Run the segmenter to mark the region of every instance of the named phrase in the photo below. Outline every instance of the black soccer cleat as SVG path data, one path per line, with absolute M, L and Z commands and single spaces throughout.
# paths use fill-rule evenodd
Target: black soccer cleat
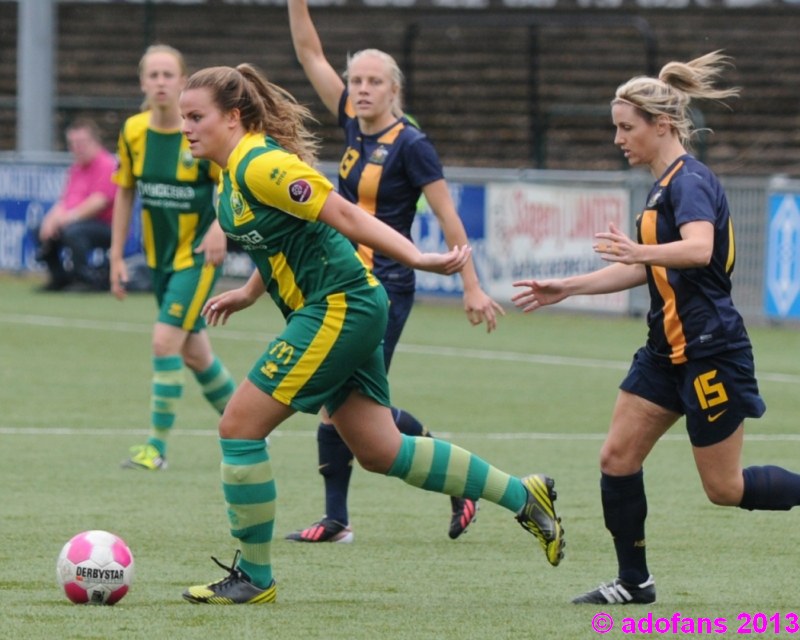
M 653 604 L 656 600 L 655 583 L 652 574 L 646 581 L 638 585 L 627 583 L 618 578 L 610 582 L 602 584 L 597 588 L 577 597 L 572 600 L 573 604 L 623 605 L 630 604 Z
M 237 550 L 231 567 L 226 566 L 214 557 L 211 558 L 218 565 L 229 572 L 228 576 L 218 581 L 208 584 L 189 587 L 182 595 L 184 599 L 195 604 L 255 604 L 270 603 L 276 601 L 277 589 L 274 579 L 267 588 L 262 589 L 253 584 L 246 575 L 236 566 L 241 551 Z
M 451 500 L 452 512 L 448 534 L 451 539 L 456 539 L 462 534 L 466 532 L 468 526 L 477 519 L 478 501 L 466 498 L 462 498 L 451 496 Z
M 304 529 L 287 534 L 285 539 L 291 541 L 314 543 L 329 542 L 348 543 L 352 543 L 354 539 L 354 534 L 351 527 L 338 521 L 326 517 Z

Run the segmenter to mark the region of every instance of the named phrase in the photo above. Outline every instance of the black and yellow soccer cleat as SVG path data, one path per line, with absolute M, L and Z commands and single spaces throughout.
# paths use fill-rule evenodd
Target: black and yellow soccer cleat
M 154 445 L 146 444 L 131 447 L 130 452 L 130 457 L 121 463 L 121 468 L 150 470 L 155 471 L 167 469 L 167 461 Z
M 542 474 L 534 474 L 521 479 L 528 494 L 527 502 L 516 515 L 517 521 L 538 539 L 550 564 L 556 567 L 564 557 L 564 531 L 561 525 L 561 519 L 556 515 L 554 504 L 557 495 L 554 489 L 554 480 Z
M 226 566 L 213 557 L 214 562 L 222 568 L 229 571 L 229 575 L 221 580 L 205 585 L 199 585 L 190 587 L 182 593 L 183 598 L 192 603 L 199 604 L 220 604 L 224 605 L 237 604 L 257 604 L 270 603 L 276 601 L 277 589 L 274 579 L 266 589 L 262 589 L 253 584 L 243 572 L 236 565 L 241 552 L 237 551 L 231 568 Z
M 627 583 L 617 578 L 611 582 L 602 584 L 597 588 L 572 599 L 572 604 L 597 604 L 601 605 L 652 604 L 656 601 L 655 583 L 652 574 L 646 581 L 638 585 Z

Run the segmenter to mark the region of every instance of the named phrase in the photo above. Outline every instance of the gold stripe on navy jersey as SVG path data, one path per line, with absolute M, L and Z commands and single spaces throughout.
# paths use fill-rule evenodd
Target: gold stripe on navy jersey
M 667 186 L 678 171 L 684 166 L 684 160 L 679 160 L 671 170 L 664 176 L 660 182 L 660 186 L 665 187 Z
M 405 125 L 399 120 L 394 126 L 378 138 L 379 147 L 367 158 L 358 183 L 358 205 L 363 209 L 373 215 L 376 215 L 378 192 L 384 168 L 384 161 L 388 153 L 387 146 L 392 145 Z M 358 252 L 370 268 L 373 266 L 373 249 L 365 245 L 358 245 Z M 345 156 L 354 151 L 348 147 Z
M 729 244 L 727 257 L 725 261 L 725 271 L 728 275 L 732 273 L 735 263 L 735 237 L 733 223 L 731 219 L 728 220 L 728 242 Z
M 424 133 L 405 116 L 400 117 L 383 130 L 374 134 L 362 133 L 348 93 L 343 91 L 339 105 L 339 124 L 345 133 L 345 149 L 339 165 L 339 193 L 349 201 L 357 204 L 406 237 L 411 239 L 411 227 L 417 211 L 417 203 L 425 186 L 443 178 L 443 169 L 433 145 Z M 393 291 L 411 293 L 415 287 L 415 271 L 382 254 L 360 246 L 359 253 L 385 287 Z
M 667 268 L 659 266 L 648 266 L 654 283 L 661 297 L 664 311 L 663 329 L 672 350 L 671 355 L 672 361 L 677 364 L 686 361 L 685 352 L 686 341 L 684 336 L 682 323 L 677 312 L 675 293 L 668 281 Z M 658 213 L 656 209 L 650 209 L 643 212 L 640 219 L 640 243 L 648 245 L 658 244 L 656 228 Z M 668 184 L 662 181 L 661 186 Z
M 357 204 L 362 208 L 374 215 L 376 211 L 378 189 L 384 166 L 384 161 L 388 153 L 386 146 L 393 144 L 404 127 L 403 122 L 398 121 L 393 127 L 379 137 L 377 141 L 379 145 L 366 160 L 367 164 L 362 172 L 358 186 L 358 192 L 359 198 Z M 348 149 L 345 155 L 352 150 Z
M 712 224 L 714 233 L 712 257 L 708 265 L 681 269 L 646 265 L 651 302 L 648 318 L 648 347 L 658 354 L 667 357 L 675 364 L 750 345 L 741 316 L 730 301 L 731 275 L 735 260 L 734 234 L 727 200 L 718 179 L 706 166 L 687 154 L 678 159 L 651 188 L 645 209 L 637 220 L 638 242 L 651 245 L 681 241 L 680 227 L 687 223 L 701 221 Z
M 667 340 L 671 347 L 671 352 L 670 356 L 673 363 L 678 364 L 686 361 L 685 351 L 686 343 L 682 322 L 678 312 L 675 292 L 669 282 L 667 269 L 663 267 L 651 266 L 650 269 L 654 283 L 658 290 L 663 302 L 663 330 Z M 657 231 L 657 210 L 647 210 L 642 220 L 642 241 L 646 244 L 658 244 Z M 684 164 L 681 159 L 659 182 L 660 187 L 667 187 L 672 179 Z

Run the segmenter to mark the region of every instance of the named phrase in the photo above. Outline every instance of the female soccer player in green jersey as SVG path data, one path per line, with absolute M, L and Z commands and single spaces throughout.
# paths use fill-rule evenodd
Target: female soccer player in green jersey
M 549 562 L 556 566 L 563 556 L 563 530 L 554 509 L 553 480 L 539 473 L 522 478 L 509 475 L 463 449 L 437 439 L 402 435 L 393 422 L 381 343 L 388 318 L 388 294 L 352 245 L 365 244 L 415 269 L 452 275 L 463 268 L 470 256 L 469 246 L 458 246 L 446 253 L 421 253 L 409 240 L 334 191 L 331 183 L 308 165 L 315 160 L 316 141 L 304 125 L 310 114 L 285 91 L 270 83 L 250 65 L 203 69 L 190 77 L 179 101 L 184 128 L 193 156 L 210 160 L 223 167 L 218 193 L 218 218 L 224 231 L 248 250 L 257 268 L 244 286 L 210 298 L 202 310 L 210 324 L 225 323 L 231 314 L 250 306 L 266 291 L 287 319 L 285 329 L 266 347 L 232 397 L 219 424 L 222 482 L 232 536 L 239 540 L 239 549 L 224 579 L 188 588 L 182 596 L 192 603 L 249 604 L 273 602 L 277 593 L 270 560 L 276 502 L 276 486 L 265 438 L 296 411 L 316 414 L 323 405 L 340 433 L 364 469 L 400 478 L 413 486 L 450 495 L 491 501 L 514 512 L 518 521 L 539 540 Z
M 151 405 L 152 434 L 145 444 L 132 448 L 130 457 L 123 462 L 123 467 L 152 470 L 165 469 L 167 438 L 175 420 L 177 405 L 183 390 L 184 364 L 192 371 L 209 403 L 221 414 L 236 385 L 227 370 L 213 352 L 200 311 L 213 288 L 226 253 L 227 241 L 215 218 L 213 198 L 220 167 L 194 158 L 182 133 L 178 99 L 187 77 L 184 61 L 179 51 L 165 45 L 155 45 L 147 49 L 139 65 L 141 86 L 145 96 L 145 110 L 125 121 L 119 136 L 118 148 L 119 166 L 113 179 L 119 186 L 114 205 L 110 259 L 112 293 L 122 301 L 128 276 L 123 255 L 137 189 L 141 200 L 144 249 L 159 310 L 152 336 L 153 366 Z

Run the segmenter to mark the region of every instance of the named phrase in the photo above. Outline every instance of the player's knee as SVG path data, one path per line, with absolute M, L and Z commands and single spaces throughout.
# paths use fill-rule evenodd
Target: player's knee
M 635 472 L 637 469 L 631 470 L 625 458 L 623 451 L 607 446 L 602 446 L 600 453 L 600 469 L 602 473 L 613 476 L 625 476 Z
M 207 361 L 207 357 L 201 357 L 196 354 L 185 351 L 182 354 L 182 358 L 185 365 L 190 369 L 197 374 L 202 372 L 211 365 L 205 366 Z
M 158 335 L 155 335 L 152 340 L 151 344 L 152 352 L 155 357 L 165 357 L 179 355 L 176 351 L 171 341 L 164 338 Z
M 224 412 L 220 419 L 218 425 L 219 437 L 225 439 L 235 439 L 239 435 L 236 423 L 235 421 L 228 417 Z
M 366 470 L 373 473 L 386 474 L 391 467 L 394 459 L 386 455 L 379 451 L 371 451 L 356 455 L 359 465 Z
M 705 482 L 703 486 L 706 494 L 711 503 L 720 506 L 737 506 L 741 503 L 742 497 L 742 488 L 732 483 L 714 482 Z
M 627 476 L 638 472 L 642 467 L 644 461 L 641 455 L 637 451 L 636 447 L 630 446 L 620 443 L 611 442 L 607 440 L 601 448 L 600 455 L 600 468 L 602 473 L 613 476 Z
M 361 444 L 352 451 L 361 466 L 368 471 L 385 475 L 392 467 L 398 455 L 400 448 L 400 434 L 392 426 L 392 433 L 397 435 L 397 439 L 389 438 L 384 438 Z

